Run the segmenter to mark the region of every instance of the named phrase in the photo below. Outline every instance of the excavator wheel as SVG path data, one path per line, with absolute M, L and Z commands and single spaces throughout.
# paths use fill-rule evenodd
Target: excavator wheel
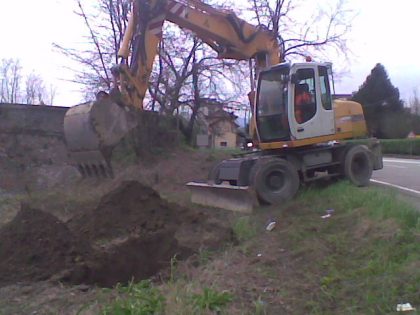
M 298 191 L 300 182 L 298 172 L 294 165 L 286 160 L 279 158 L 262 158 L 254 165 L 251 171 L 251 182 L 254 189 L 255 190 L 260 201 L 267 204 L 278 204 L 292 199 Z
M 344 161 L 344 173 L 347 178 L 355 185 L 360 187 L 365 186 L 369 184 L 373 169 L 373 164 L 369 150 L 366 146 L 362 145 L 355 145 L 349 149 L 346 153 Z

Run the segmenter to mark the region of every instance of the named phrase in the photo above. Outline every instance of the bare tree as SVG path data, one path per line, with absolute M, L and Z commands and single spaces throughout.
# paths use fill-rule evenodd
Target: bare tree
M 2 59 L 0 67 L 0 102 L 12 103 L 41 104 L 52 104 L 55 97 L 56 89 L 52 84 L 47 91 L 46 85 L 42 77 L 34 72 L 25 77 L 22 74 L 22 68 L 18 59 Z
M 182 112 L 190 114 L 187 124 L 181 124 L 181 129 L 188 140 L 191 141 L 196 120 L 202 118 L 199 114 L 200 107 L 211 99 L 215 103 L 228 104 L 237 100 L 243 92 L 241 84 L 246 76 L 243 72 L 239 62 L 219 59 L 214 51 L 195 36 L 170 27 L 165 30 L 164 38 L 160 46 L 159 61 L 156 65 L 151 77 L 152 83 L 149 88 L 150 100 L 146 107 L 153 109 L 156 105 L 161 113 L 172 115 L 179 112 L 179 108 L 182 107 Z M 226 85 L 232 87 L 227 90 Z
M 22 79 L 20 61 L 17 59 L 11 59 L 4 59 L 1 61 L 0 72 L 1 87 L 0 92 L 0 96 L 1 102 L 16 103 L 20 101 L 21 93 L 20 95 L 21 81 Z
M 51 84 L 49 86 L 47 96 L 48 94 L 47 104 L 52 105 L 54 104 L 57 90 L 56 86 L 55 86 Z
M 89 1 L 75 0 L 77 7 L 75 14 L 80 16 L 87 29 L 88 35 L 86 36 L 87 44 L 87 48 L 82 51 L 75 49 L 62 46 L 56 42 L 54 45 L 57 50 L 82 66 L 75 70 L 75 76 L 73 82 L 80 84 L 85 92 L 87 98 L 91 98 L 94 93 L 101 89 L 110 89 L 112 81 L 111 69 L 113 65 L 118 63 L 117 53 L 125 30 L 127 25 L 130 0 L 100 0 L 95 6 Z
M 411 111 L 414 115 L 420 116 L 420 101 L 416 87 L 414 90 L 413 88 L 413 93 L 411 97 L 410 96 L 409 104 Z
M 316 2 L 317 4 L 306 2 L 299 0 L 250 0 L 251 4 L 249 8 L 258 24 L 267 27 L 275 33 L 283 47 L 283 59 L 292 58 L 295 56 L 312 56 L 324 58 L 333 50 L 345 56 L 347 53 L 347 41 L 345 36 L 348 32 L 352 21 L 355 15 L 351 10 L 346 7 L 346 0 L 337 0 L 334 4 Z
M 46 100 L 46 95 L 47 93 L 43 79 L 38 75 L 34 73 L 32 73 L 26 78 L 25 87 L 25 95 L 26 103 L 29 104 L 41 104 L 48 100 Z
M 27 76 L 25 82 L 25 90 L 22 94 L 22 98 L 26 101 L 26 104 L 39 105 L 44 104 L 49 105 L 53 105 L 56 93 L 56 87 L 51 84 L 47 87 L 46 84 L 41 76 L 33 72 Z

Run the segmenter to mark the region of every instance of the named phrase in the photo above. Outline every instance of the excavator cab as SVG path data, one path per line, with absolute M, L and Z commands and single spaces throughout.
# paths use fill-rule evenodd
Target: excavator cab
M 299 63 L 291 65 L 287 63 L 281 64 L 261 72 L 259 78 L 254 115 L 256 122 L 258 136 L 261 143 L 267 143 L 285 141 L 298 140 L 335 134 L 335 120 L 330 87 L 329 64 L 309 62 L 307 63 Z
M 260 142 L 285 141 L 290 140 L 290 133 L 288 113 L 290 108 L 289 101 L 290 78 L 289 80 L 290 66 L 287 64 L 282 64 L 260 73 L 257 88 L 254 116 L 256 120 L 257 131 Z

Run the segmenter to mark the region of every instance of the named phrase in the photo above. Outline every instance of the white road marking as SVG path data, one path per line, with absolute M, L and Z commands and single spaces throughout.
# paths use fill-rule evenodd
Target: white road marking
M 410 160 L 394 159 L 383 159 L 384 162 L 395 163 L 412 164 L 416 164 L 420 165 L 420 160 Z
M 412 193 L 413 193 L 419 196 L 420 198 L 420 191 L 419 191 L 405 187 L 393 184 L 386 182 L 376 180 L 372 179 L 370 181 L 374 183 L 378 183 L 379 184 L 388 186 L 396 188 L 402 190 Z

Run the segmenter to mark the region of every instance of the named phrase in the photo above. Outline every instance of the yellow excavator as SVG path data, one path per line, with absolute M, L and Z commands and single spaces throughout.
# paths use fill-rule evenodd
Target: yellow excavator
M 69 109 L 64 119 L 64 130 L 69 153 L 83 176 L 100 175 L 112 175 L 110 157 L 113 147 L 138 123 L 131 113 L 143 109 L 143 102 L 162 33 L 163 23 L 169 21 L 192 32 L 218 53 L 218 57 L 237 60 L 252 60 L 255 66 L 256 90 L 249 93 L 253 114 L 251 128 L 259 150 L 250 154 L 222 161 L 210 171 L 208 181 L 187 183 L 192 193 L 192 201 L 201 204 L 239 211 L 250 211 L 258 202 L 274 204 L 283 202 L 295 196 L 300 184 L 327 177 L 344 176 L 358 186 L 368 185 L 373 170 L 382 169 L 382 157 L 379 142 L 372 138 L 363 145 L 342 141 L 357 138 L 366 137 L 367 133 L 362 107 L 358 103 L 342 100 L 334 100 L 331 92 L 332 70 L 330 63 L 311 62 L 295 63 L 284 62 L 281 48 L 275 35 L 265 27 L 252 25 L 237 17 L 233 12 L 212 7 L 198 0 L 134 0 L 128 25 L 118 54 L 123 61 L 113 69 L 114 85 L 110 93 L 99 92 L 96 101 L 75 106 Z

